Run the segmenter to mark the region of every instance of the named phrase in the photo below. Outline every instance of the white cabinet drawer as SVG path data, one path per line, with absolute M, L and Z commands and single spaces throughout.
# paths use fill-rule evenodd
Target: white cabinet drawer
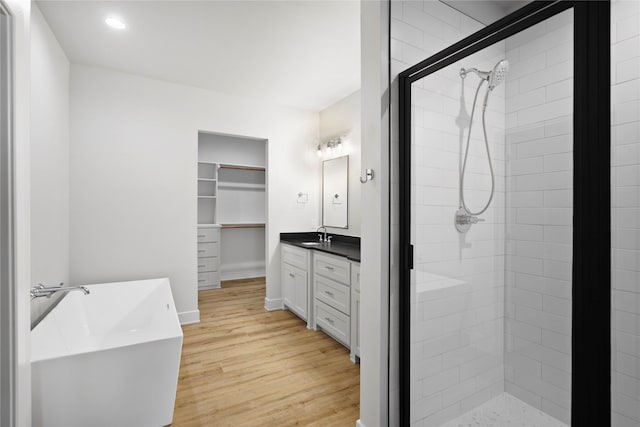
M 197 252 L 198 257 L 215 257 L 219 256 L 219 243 L 198 243 Z
M 219 288 L 220 284 L 219 273 L 217 272 L 203 272 L 198 274 L 198 289 L 206 289 Z
M 350 314 L 350 288 L 347 286 L 315 274 L 314 281 L 315 289 L 314 287 L 315 297 L 318 299 L 332 307 L 348 315 Z
M 219 242 L 219 229 L 217 228 L 207 227 L 209 228 L 198 228 L 197 235 L 197 242 Z
M 316 324 L 323 329 L 323 330 L 345 346 L 349 347 L 350 343 L 350 318 L 346 315 L 323 303 L 323 302 L 316 300 L 315 306 L 316 316 Z
M 352 262 L 351 265 L 351 286 L 355 291 L 360 292 L 360 263 Z
M 204 272 L 219 271 L 219 257 L 200 257 L 197 261 L 198 273 Z
M 290 264 L 302 269 L 305 270 L 308 268 L 308 258 L 309 252 L 308 250 L 285 244 L 281 244 L 281 254 L 282 262 Z
M 323 276 L 344 284 L 348 286 L 350 282 L 350 265 L 349 261 L 341 257 L 332 257 L 315 251 L 314 256 L 314 272 Z

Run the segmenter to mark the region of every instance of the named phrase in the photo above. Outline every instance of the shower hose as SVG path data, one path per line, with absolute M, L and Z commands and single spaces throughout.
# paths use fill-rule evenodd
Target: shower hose
M 476 90 L 474 98 L 473 105 L 470 117 L 470 121 L 463 163 L 460 176 L 460 208 L 464 208 L 467 213 L 472 216 L 479 216 L 487 210 L 491 203 L 494 194 L 495 186 L 495 180 L 487 135 L 486 128 L 485 116 L 490 89 L 488 87 L 485 95 L 482 114 L 482 123 L 484 140 L 491 177 L 491 193 L 485 206 L 477 212 L 472 212 L 466 205 L 464 194 L 464 180 L 469 151 L 470 141 L 474 115 L 478 96 L 482 84 L 487 80 L 481 79 Z

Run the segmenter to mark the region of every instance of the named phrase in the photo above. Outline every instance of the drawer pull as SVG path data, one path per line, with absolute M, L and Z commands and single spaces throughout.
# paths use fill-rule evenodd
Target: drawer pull
M 334 269 L 334 268 L 330 266 L 326 266 L 324 267 L 330 271 L 333 271 Z
M 334 320 L 330 318 L 326 317 L 325 316 L 325 320 L 329 323 L 333 325 L 334 324 Z
M 334 296 L 334 293 L 333 293 L 329 291 L 325 291 L 326 294 L 332 297 Z
M 295 274 L 293 273 L 289 273 L 290 278 L 291 277 L 295 277 Z

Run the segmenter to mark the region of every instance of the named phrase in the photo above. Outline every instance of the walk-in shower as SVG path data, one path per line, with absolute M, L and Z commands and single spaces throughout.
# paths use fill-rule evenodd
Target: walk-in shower
M 482 220 L 477 217 L 486 211 L 490 205 L 495 191 L 495 178 L 487 134 L 486 125 L 486 113 L 489 95 L 493 90 L 505 80 L 509 67 L 509 63 L 506 59 L 502 59 L 495 65 L 491 71 L 480 71 L 476 68 L 460 69 L 460 77 L 464 80 L 468 73 L 475 73 L 480 79 L 474 97 L 469 124 L 468 135 L 464 151 L 464 157 L 460 174 L 460 204 L 458 209 L 455 214 L 454 224 L 457 230 L 462 233 L 467 232 L 472 224 Z M 487 88 L 485 93 L 482 111 L 482 127 L 488 165 L 491 178 L 491 191 L 488 199 L 484 207 L 475 212 L 471 211 L 467 206 L 465 200 L 464 181 L 471 139 L 471 134 L 478 96 L 482 85 L 487 81 Z
M 418 21 L 413 2 L 395 15 L 402 60 L 418 57 L 414 49 L 400 43 L 421 45 L 426 59 L 399 74 L 399 235 L 400 243 L 399 324 L 399 425 L 415 427 L 503 426 L 552 427 L 610 425 L 610 317 L 610 240 L 608 72 L 609 20 L 607 2 L 561 2 L 533 2 L 495 23 L 473 32 L 462 25 L 470 20 L 452 10 L 440 15 L 443 8 L 424 1 L 422 14 L 434 13 Z M 446 36 L 436 30 L 460 25 Z M 430 43 L 434 37 L 441 37 L 446 44 Z M 439 18 L 448 20 L 438 28 Z M 413 29 L 422 31 L 421 39 Z

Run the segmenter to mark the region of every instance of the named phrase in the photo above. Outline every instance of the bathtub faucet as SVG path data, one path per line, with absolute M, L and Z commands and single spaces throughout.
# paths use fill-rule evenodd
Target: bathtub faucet
M 86 295 L 91 294 L 88 288 L 84 286 L 71 286 L 63 287 L 64 283 L 61 283 L 57 286 L 47 287 L 41 284 L 36 285 L 30 289 L 30 293 L 31 299 L 41 297 L 45 297 L 49 298 L 54 294 L 59 292 L 63 292 L 65 293 L 76 290 L 82 291 Z

